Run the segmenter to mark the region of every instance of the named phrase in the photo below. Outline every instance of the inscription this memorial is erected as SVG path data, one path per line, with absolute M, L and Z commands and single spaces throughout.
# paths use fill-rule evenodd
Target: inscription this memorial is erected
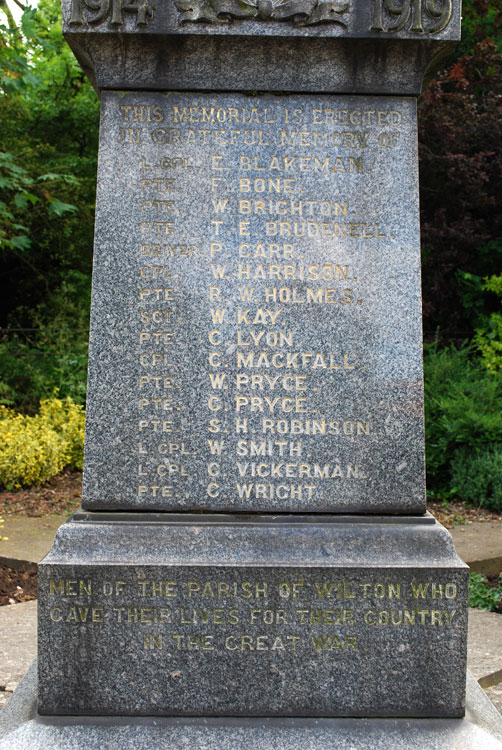
M 461 717 L 464 711 L 467 570 L 455 554 L 450 537 L 425 510 L 416 101 L 426 69 L 458 39 L 460 8 L 450 0 L 233 2 L 229 0 L 174 0 L 170 2 L 63 0 L 65 35 L 100 94 L 102 104 L 92 305 L 83 507 L 58 533 L 53 549 L 40 566 L 39 710 L 41 714 L 246 717 Z

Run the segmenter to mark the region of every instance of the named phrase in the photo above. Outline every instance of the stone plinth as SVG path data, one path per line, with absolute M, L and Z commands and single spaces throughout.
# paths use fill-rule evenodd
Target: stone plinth
M 375 518 L 370 524 L 361 518 L 328 517 L 320 524 L 315 518 L 214 516 L 128 515 L 79 514 L 59 530 L 53 550 L 40 565 L 39 657 L 39 712 L 45 714 L 260 716 L 463 716 L 464 707 L 467 567 L 457 558 L 447 532 L 428 515 L 422 519 Z

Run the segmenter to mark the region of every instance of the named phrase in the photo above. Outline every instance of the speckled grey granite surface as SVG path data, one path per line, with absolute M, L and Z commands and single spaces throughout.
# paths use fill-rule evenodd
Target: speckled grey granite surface
M 83 503 L 86 508 L 421 513 L 425 509 L 423 439 L 420 270 L 415 101 L 410 98 L 299 96 L 247 96 L 235 94 L 142 94 L 103 93 L 92 307 Z
M 0 750 L 94 750 L 114 750 L 118 747 L 128 750 L 185 750 L 186 746 L 198 750 L 299 750 L 408 750 L 413 747 L 417 750 L 500 750 L 502 746 L 502 721 L 472 676 L 468 674 L 466 701 L 466 717 L 462 719 L 253 719 L 87 717 L 41 717 L 37 715 L 36 665 L 33 665 L 0 716 Z
M 84 516 L 59 529 L 54 549 L 39 567 L 39 711 L 45 714 L 90 714 L 250 716 L 462 716 L 465 681 L 467 568 L 456 556 L 448 534 L 429 517 L 422 521 L 357 523 L 348 518 L 324 524 L 291 519 L 276 525 L 269 519 L 231 521 L 210 517 L 146 520 L 147 514 L 106 522 Z M 394 553 L 399 539 L 401 557 Z
M 91 81 L 100 89 L 135 89 L 303 91 L 419 95 L 425 71 L 447 55 L 460 36 L 460 1 L 453 0 L 405 2 L 397 4 L 381 0 L 358 2 L 331 2 L 324 0 L 249 1 L 244 4 L 234 0 L 180 0 L 132 5 L 121 0 L 98 5 L 80 0 L 63 0 L 64 34 Z

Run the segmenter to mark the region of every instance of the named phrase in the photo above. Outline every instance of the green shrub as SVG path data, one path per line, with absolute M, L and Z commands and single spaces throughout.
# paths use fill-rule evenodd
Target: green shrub
M 76 403 L 85 403 L 90 291 L 89 277 L 77 272 L 69 272 L 66 279 L 57 290 L 49 295 L 46 302 L 31 310 L 19 307 L 11 316 L 9 327 L 0 339 L 0 404 L 33 414 L 41 399 L 48 399 L 56 390 L 62 398 L 69 397 Z
M 479 464 L 471 464 L 475 459 L 482 460 L 485 466 L 494 462 L 493 445 L 502 445 L 502 379 L 490 374 L 479 359 L 472 345 L 465 345 L 458 349 L 451 347 L 442 350 L 433 344 L 425 347 L 424 365 L 425 381 L 426 446 L 428 487 L 432 496 L 447 499 L 457 492 L 460 481 L 464 499 L 478 504 L 480 487 L 475 483 Z M 492 498 L 494 489 L 486 484 L 484 497 Z M 470 465 L 474 473 L 470 485 L 467 479 Z M 455 465 L 455 480 L 452 472 Z M 462 460 L 465 466 L 461 470 Z
M 472 504 L 502 511 L 502 443 L 473 450 L 464 447 L 456 451 L 451 463 L 451 483 L 456 495 L 462 500 Z
M 46 481 L 66 467 L 82 469 L 85 415 L 82 406 L 76 404 L 69 398 L 63 399 L 54 398 L 41 401 L 39 413 L 32 416 L 17 413 L 0 405 L 0 484 L 9 489 L 15 489 L 25 486 L 39 485 Z
M 502 577 L 499 577 L 497 586 L 490 586 L 486 577 L 477 573 L 471 572 L 469 584 L 469 606 L 480 609 L 490 611 L 500 611 L 502 604 Z
M 495 311 L 488 316 L 485 316 L 481 326 L 476 329 L 474 341 L 480 352 L 483 362 L 489 371 L 494 374 L 498 374 L 502 372 L 502 313 Z M 494 275 L 485 279 L 482 289 L 497 295 L 499 302 L 502 300 L 502 274 L 498 276 Z

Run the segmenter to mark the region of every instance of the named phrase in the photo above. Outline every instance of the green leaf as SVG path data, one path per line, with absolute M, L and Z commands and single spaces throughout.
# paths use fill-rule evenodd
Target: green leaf
M 31 242 L 29 238 L 25 235 L 20 235 L 13 237 L 10 241 L 10 245 L 14 248 L 20 250 L 27 250 L 31 246 Z
M 72 204 L 65 203 L 54 198 L 50 199 L 49 211 L 49 215 L 54 215 L 61 216 L 65 213 L 77 211 L 77 207 Z

